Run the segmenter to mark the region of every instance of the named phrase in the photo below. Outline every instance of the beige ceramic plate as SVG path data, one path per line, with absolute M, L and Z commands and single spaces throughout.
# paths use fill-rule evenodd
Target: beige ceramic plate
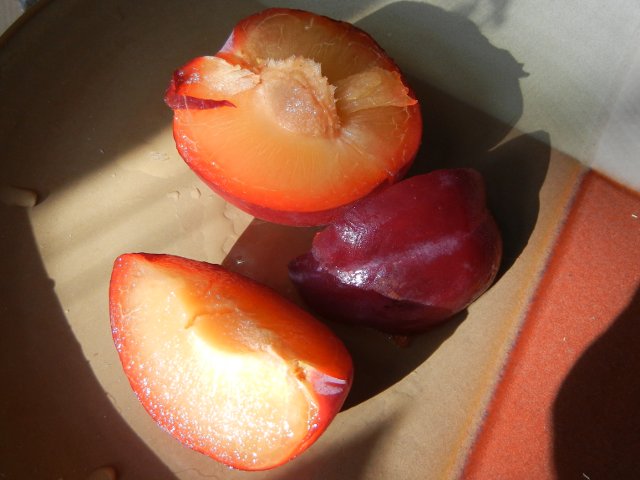
M 3 393 L 0 397 L 0 478 L 88 478 L 97 468 L 112 467 L 122 479 L 216 478 L 289 479 L 311 478 L 412 479 L 455 477 L 472 441 L 505 352 L 514 335 L 579 169 L 572 161 L 550 150 L 542 133 L 528 137 L 510 129 L 523 110 L 518 81 L 523 72 L 508 52 L 494 48 L 472 23 L 432 6 L 403 2 L 370 9 L 330 3 L 321 12 L 354 22 L 378 38 L 409 76 L 425 107 L 425 141 L 417 171 L 450 165 L 474 165 L 486 175 L 492 207 L 505 236 L 505 264 L 497 283 L 479 302 L 447 324 L 415 339 L 409 348 L 399 349 L 380 334 L 335 326 L 355 356 L 356 381 L 347 405 L 326 433 L 309 451 L 284 467 L 268 472 L 250 474 L 232 471 L 184 447 L 156 427 L 136 401 L 121 370 L 111 339 L 107 305 L 107 288 L 113 260 L 119 253 L 135 251 L 170 253 L 212 262 L 226 261 L 290 294 L 284 266 L 294 251 L 306 248 L 310 233 L 254 221 L 211 193 L 188 169 L 176 154 L 171 133 L 171 112 L 161 100 L 173 69 L 192 57 L 216 52 L 237 20 L 265 6 L 256 2 L 113 0 L 98 2 L 58 0 L 45 3 L 38 12 L 4 38 L 0 53 L 0 144 L 2 148 L 0 249 L 2 253 L 0 363 Z M 499 104 L 501 124 L 453 99 L 480 88 L 486 93 L 483 108 Z M 418 56 L 415 46 L 429 41 L 436 47 Z M 38 195 L 35 207 L 18 206 L 29 201 L 30 191 Z

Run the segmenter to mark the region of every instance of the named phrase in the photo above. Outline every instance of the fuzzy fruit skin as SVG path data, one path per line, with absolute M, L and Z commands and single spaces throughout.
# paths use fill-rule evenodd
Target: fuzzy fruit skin
M 136 253 L 120 255 L 114 263 L 109 290 L 110 317 L 113 339 L 126 375 L 138 399 L 157 424 L 187 446 L 234 468 L 245 470 L 263 470 L 273 468 L 294 458 L 315 442 L 339 411 L 351 387 L 353 372 L 352 359 L 341 341 L 322 323 L 272 290 L 220 266 L 170 255 Z M 251 452 L 225 451 L 216 437 L 224 434 L 216 432 L 201 435 L 209 427 L 203 424 L 210 412 L 226 418 L 224 425 L 235 425 L 224 403 L 217 404 L 208 379 L 200 380 L 204 372 L 194 370 L 193 365 L 204 365 L 216 376 L 223 376 L 228 364 L 217 365 L 199 350 L 191 348 L 193 335 L 184 324 L 191 310 L 197 315 L 209 312 L 217 322 L 227 322 L 228 326 L 212 325 L 203 338 L 223 357 L 242 362 L 243 356 L 261 355 L 265 351 L 274 352 L 279 362 L 287 368 L 292 381 L 305 391 L 303 398 L 311 399 L 314 414 L 306 432 L 295 446 L 275 447 L 268 459 L 252 458 Z M 162 283 L 168 278 L 173 286 L 159 296 L 161 305 L 164 297 L 176 297 L 188 307 L 180 311 L 180 315 L 165 318 L 162 313 L 150 319 L 139 313 L 148 304 L 158 303 L 155 298 L 135 297 L 134 289 L 146 289 L 150 282 Z M 238 391 L 248 393 L 255 388 L 242 377 L 225 379 L 237 383 Z M 290 409 L 300 408 L 301 418 L 307 418 L 306 402 L 291 403 Z M 252 421 L 261 421 L 250 409 L 251 404 L 241 413 Z M 234 311 L 244 319 L 236 323 L 228 311 Z M 158 287 L 144 290 L 156 294 Z M 188 407 L 182 404 L 185 398 L 190 399 Z M 223 395 L 219 398 L 228 401 L 232 397 Z M 182 348 L 181 357 L 175 352 Z M 243 435 L 239 429 L 234 435 Z M 146 321 L 152 328 L 143 326 Z
M 290 276 L 305 301 L 314 309 L 323 315 L 343 321 L 372 327 L 389 333 L 404 334 L 421 332 L 449 318 L 466 307 L 483 293 L 494 281 L 501 261 L 502 243 L 498 228 L 486 206 L 484 184 L 481 174 L 469 168 L 436 171 L 404 180 L 355 204 L 333 223 L 315 236 L 311 251 L 293 260 L 289 266 Z
M 258 218 L 276 223 L 297 226 L 325 225 L 341 214 L 347 206 L 377 189 L 394 183 L 402 179 L 413 162 L 422 138 L 422 116 L 415 95 L 402 75 L 398 67 L 370 35 L 351 24 L 301 10 L 272 8 L 247 17 L 237 24 L 223 47 L 215 56 L 243 68 L 257 70 L 250 55 L 267 54 L 268 46 L 263 51 L 251 44 L 250 33 L 264 22 L 279 18 L 294 18 L 336 32 L 326 42 L 345 42 L 353 50 L 348 57 L 353 64 L 363 63 L 360 68 L 372 64 L 398 74 L 414 104 L 403 107 L 405 117 L 403 130 L 391 133 L 391 137 L 403 139 L 393 152 L 381 154 L 375 147 L 366 150 L 371 157 L 385 156 L 387 165 L 377 171 L 375 175 L 353 172 L 346 176 L 337 170 L 334 180 L 313 191 L 300 186 L 295 189 L 286 184 L 279 188 L 265 187 L 263 193 L 251 193 L 254 184 L 261 184 L 260 179 L 245 181 L 227 173 L 215 154 L 202 154 L 201 142 L 202 134 L 190 130 L 190 124 L 205 123 L 208 114 L 216 110 L 237 108 L 233 100 L 194 97 L 189 80 L 184 81 L 184 72 L 196 70 L 202 57 L 192 60 L 176 71 L 165 95 L 165 101 L 174 111 L 174 123 L 173 134 L 179 153 L 192 170 L 214 191 L 231 203 Z M 340 79 L 344 74 L 318 58 L 313 58 L 322 64 L 322 71 L 331 81 Z M 240 141 L 235 155 L 239 158 L 249 158 Z M 298 52 L 294 49 L 277 55 L 305 55 L 308 51 Z M 213 130 L 207 135 L 209 143 L 214 143 L 217 132 Z M 283 164 L 285 171 L 296 170 L 297 165 Z M 313 155 L 305 149 L 300 155 L 307 158 Z M 254 143 L 256 136 L 242 141 Z M 308 171 L 305 165 L 299 167 L 302 172 Z M 246 171 L 251 171 L 254 167 L 247 165 Z M 357 159 L 352 163 L 356 164 L 363 159 Z M 381 136 L 376 130 L 374 137 Z

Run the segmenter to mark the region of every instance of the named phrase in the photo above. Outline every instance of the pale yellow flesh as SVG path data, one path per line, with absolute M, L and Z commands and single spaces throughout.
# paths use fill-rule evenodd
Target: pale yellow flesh
M 186 444 L 228 463 L 259 468 L 284 459 L 299 446 L 312 424 L 316 410 L 304 385 L 297 376 L 296 367 L 283 360 L 270 346 L 268 335 L 252 329 L 251 319 L 242 316 L 216 297 L 216 291 L 209 290 L 211 303 L 206 312 L 190 300 L 186 283 L 178 276 L 172 277 L 159 272 L 151 265 L 143 265 L 138 274 L 141 281 L 133 281 L 129 289 L 127 311 L 122 312 L 122 328 L 127 331 L 125 352 L 135 352 L 123 366 L 142 402 L 153 417 L 171 433 Z

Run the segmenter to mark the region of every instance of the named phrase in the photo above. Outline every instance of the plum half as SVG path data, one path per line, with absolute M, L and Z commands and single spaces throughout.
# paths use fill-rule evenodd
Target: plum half
M 290 277 L 308 305 L 321 314 L 334 319 L 375 328 L 388 333 L 403 334 L 421 332 L 461 311 L 482 294 L 495 279 L 501 261 L 502 243 L 498 228 L 486 205 L 484 181 L 477 171 L 470 169 L 450 169 L 436 171 L 404 180 L 359 201 L 314 237 L 311 250 L 293 260 L 289 266 Z
M 327 224 L 340 209 L 366 195 L 381 185 L 395 182 L 403 176 L 413 160 L 421 140 L 422 120 L 418 102 L 396 65 L 369 35 L 350 24 L 300 10 L 276 8 L 257 13 L 239 22 L 218 54 L 193 59 L 175 72 L 164 100 L 174 111 L 173 129 L 177 149 L 190 168 L 221 196 L 256 217 L 278 223 L 294 225 Z

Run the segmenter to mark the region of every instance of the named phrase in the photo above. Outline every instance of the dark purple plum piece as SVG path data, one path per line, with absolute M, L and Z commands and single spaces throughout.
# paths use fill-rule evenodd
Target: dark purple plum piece
M 346 322 L 368 326 L 390 333 L 405 334 L 423 331 L 463 310 L 486 290 L 494 280 L 500 264 L 502 245 L 500 233 L 486 205 L 484 182 L 480 174 L 472 169 L 438 170 L 407 179 L 363 199 L 347 210 L 330 225 L 316 235 L 310 251 L 292 261 L 289 266 L 290 277 L 309 306 L 324 316 Z

